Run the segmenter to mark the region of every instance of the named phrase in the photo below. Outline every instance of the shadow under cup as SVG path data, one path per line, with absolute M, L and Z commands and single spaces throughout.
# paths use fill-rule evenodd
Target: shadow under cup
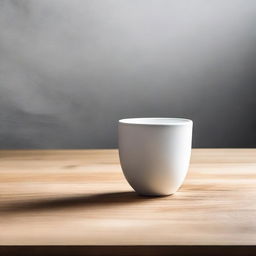
M 193 121 L 188 119 L 178 118 L 131 118 L 119 120 L 118 131 L 119 155 L 122 169 L 125 177 L 128 182 L 136 192 L 142 195 L 157 196 L 165 196 L 175 193 L 182 184 L 186 176 L 189 166 L 191 151 Z

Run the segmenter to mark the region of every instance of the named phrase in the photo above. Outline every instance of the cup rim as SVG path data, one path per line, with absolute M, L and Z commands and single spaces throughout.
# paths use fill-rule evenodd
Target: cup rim
M 179 118 L 161 117 L 142 117 L 138 118 L 129 118 L 121 119 L 119 120 L 119 124 L 132 125 L 137 125 L 156 126 L 172 126 L 183 125 L 192 124 L 193 122 L 192 120 L 184 118 Z

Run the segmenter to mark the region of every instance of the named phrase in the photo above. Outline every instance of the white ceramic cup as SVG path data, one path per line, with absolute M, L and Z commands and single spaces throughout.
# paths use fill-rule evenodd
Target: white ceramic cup
M 193 123 L 190 119 L 176 118 L 131 118 L 119 120 L 118 131 L 119 154 L 122 170 L 128 182 L 136 192 L 142 195 L 157 196 L 163 196 L 175 193 L 182 184 L 186 176 L 189 165 L 191 152 L 192 132 Z

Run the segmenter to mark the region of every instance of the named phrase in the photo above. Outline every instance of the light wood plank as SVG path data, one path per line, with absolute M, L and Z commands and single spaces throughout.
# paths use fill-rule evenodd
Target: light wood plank
M 189 173 L 184 184 L 174 196 L 154 198 L 137 196 L 126 182 L 122 174 L 118 158 L 117 150 L 12 150 L 0 151 L 0 245 L 159 245 L 256 245 L 256 149 L 193 149 Z

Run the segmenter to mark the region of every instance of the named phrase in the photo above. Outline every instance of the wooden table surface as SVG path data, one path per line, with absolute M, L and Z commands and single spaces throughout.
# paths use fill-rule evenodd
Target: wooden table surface
M 101 245 L 150 246 L 243 246 L 256 245 L 256 149 L 193 149 L 189 173 L 183 185 L 175 195 L 155 198 L 138 196 L 127 183 L 122 174 L 119 162 L 117 150 L 12 150 L 0 151 L 0 245 L 72 245 L 97 246 Z

